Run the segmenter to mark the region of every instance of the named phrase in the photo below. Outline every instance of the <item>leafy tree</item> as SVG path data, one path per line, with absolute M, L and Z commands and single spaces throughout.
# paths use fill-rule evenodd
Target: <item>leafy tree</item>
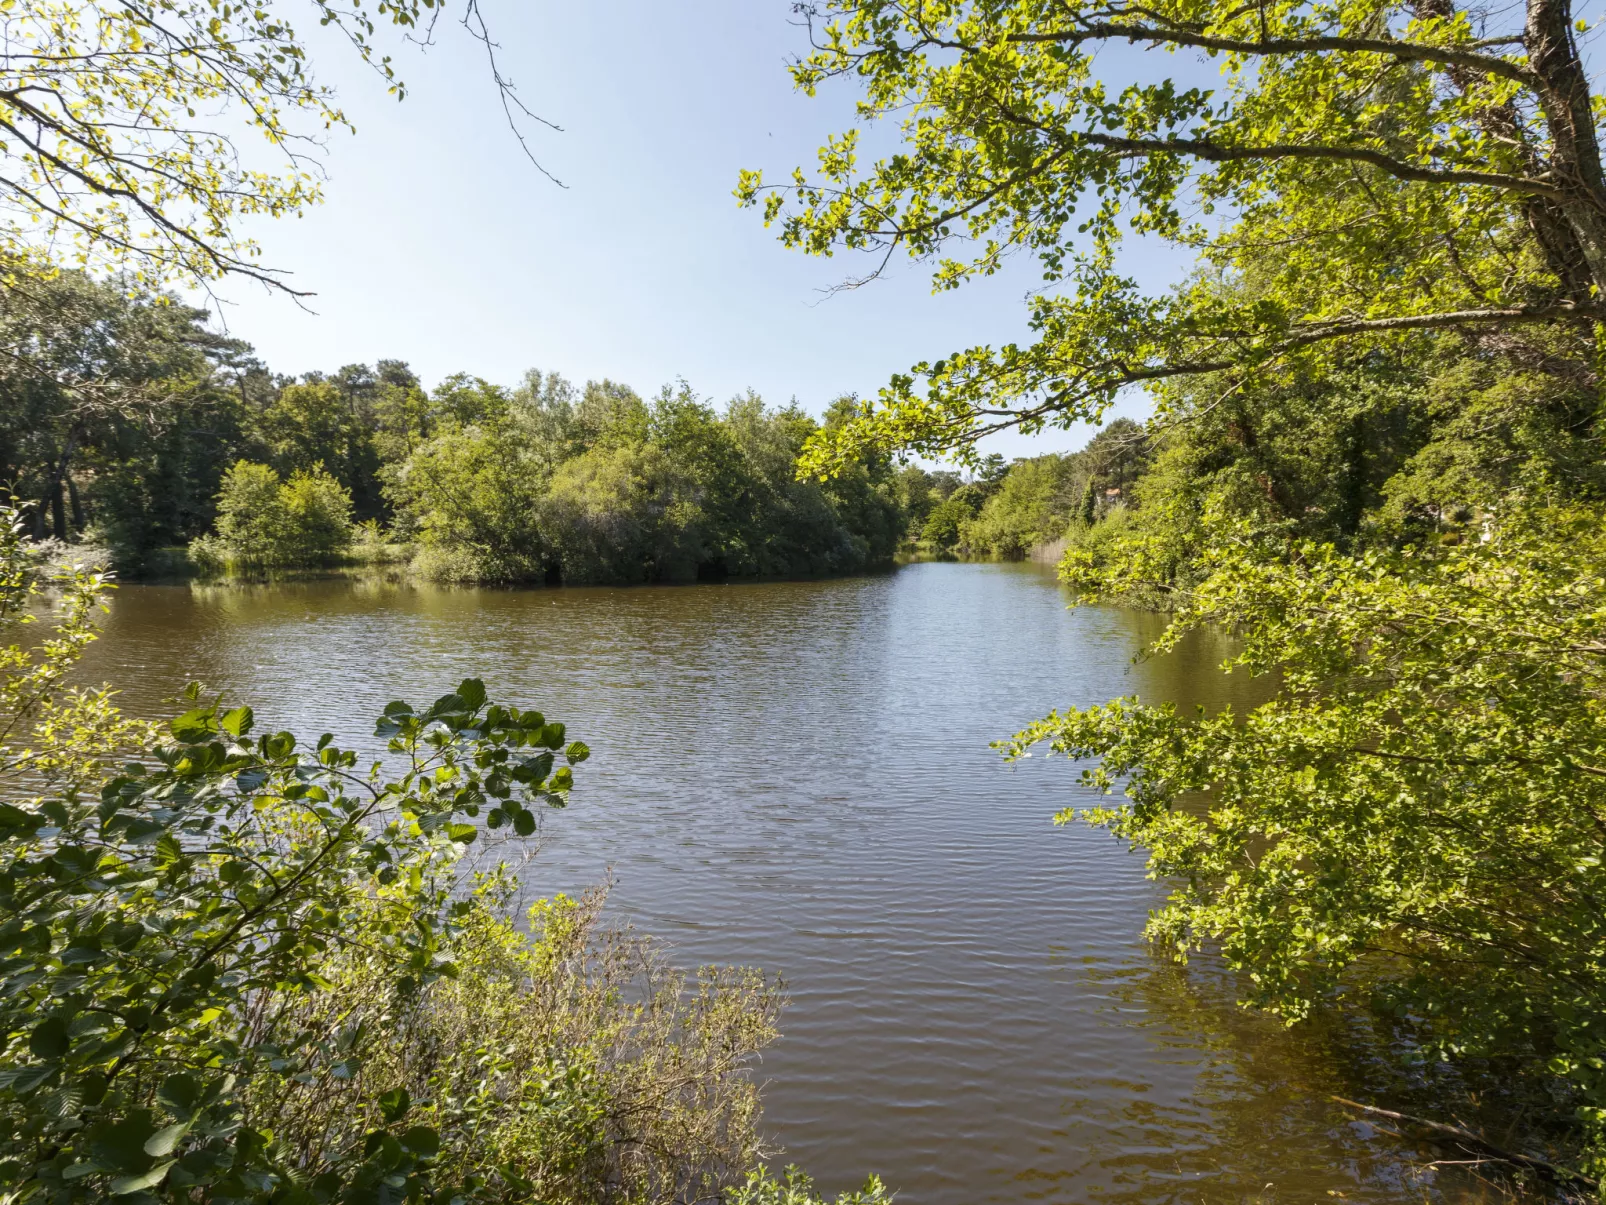
M 256 567 L 325 565 L 343 555 L 353 539 L 350 498 L 341 485 L 315 464 L 310 471 L 296 471 L 286 482 L 269 466 L 241 460 L 227 471 L 218 498 L 217 539 L 200 539 L 192 547 L 192 556 L 208 567 L 222 568 L 233 564 Z
M 367 498 L 367 505 L 357 511 L 363 519 L 379 514 L 377 473 L 380 465 L 374 441 L 375 421 L 349 387 L 344 389 L 337 380 L 312 377 L 300 383 L 286 384 L 258 417 L 258 427 L 276 469 L 285 476 L 312 469 L 316 465 L 334 476 L 353 498 Z
M 989 497 L 975 517 L 962 525 L 960 539 L 972 552 L 1018 559 L 1035 545 L 1057 538 L 1069 521 L 1067 489 L 1078 464 L 1069 458 L 1053 454 L 1015 461 L 1001 480 L 996 493 Z
M 819 174 L 776 187 L 747 171 L 737 191 L 743 204 L 760 205 L 788 244 L 822 255 L 838 248 L 935 260 L 936 287 L 954 288 L 1023 252 L 1040 261 L 1046 286 L 1032 295 L 1030 343 L 959 350 L 893 379 L 877 405 L 821 444 L 810 465 L 823 469 L 868 447 L 942 453 L 1004 426 L 1031 430 L 1095 418 L 1122 386 L 1225 372 L 1226 387 L 1274 378 L 1295 365 L 1421 344 L 1422 332 L 1449 331 L 1509 348 L 1535 341 L 1588 368 L 1606 268 L 1606 196 L 1589 79 L 1578 53 L 1568 0 L 1535 0 L 1499 13 L 1459 9 L 1447 0 L 1245 7 L 1231 3 L 1091 6 L 1048 0 L 835 0 L 806 7 L 816 49 L 792 68 L 805 92 L 844 77 L 863 87 L 862 121 L 899 120 L 903 146 L 885 158 L 862 164 L 857 130 L 835 137 L 820 151 Z M 1201 254 L 1202 272 L 1172 295 L 1148 296 L 1118 270 L 1118 244 L 1129 229 Z M 1120 42 L 1164 49 L 1222 70 L 1219 89 L 1170 78 L 1112 85 L 1100 74 L 1099 48 Z
M 973 492 L 963 492 L 969 487 L 962 487 L 949 498 L 931 509 L 921 530 L 921 539 L 935 550 L 945 552 L 953 550 L 961 541 L 966 523 L 975 517 L 979 503 Z
M 95 281 L 81 273 L 64 273 L 52 279 L 20 281 L 0 294 L 0 475 L 16 498 L 39 503 L 34 510 L 34 538 L 44 538 L 47 524 L 57 539 L 68 539 L 92 521 L 91 500 L 82 497 L 77 474 L 91 468 L 96 479 L 133 458 L 152 458 L 165 443 L 169 455 L 158 468 L 170 468 L 176 447 L 168 440 L 182 414 L 197 430 L 196 445 L 205 446 L 207 428 L 222 400 L 213 380 L 217 361 L 239 346 L 204 329 L 205 313 L 161 295 L 134 294 L 117 282 Z M 181 492 L 169 501 L 180 512 L 191 504 Z
M 624 385 L 605 379 L 600 382 L 588 382 L 574 408 L 573 435 L 578 450 L 585 450 L 602 443 L 641 441 L 647 438 L 650 420 L 647 406 L 635 391 Z
M 544 529 L 552 542 L 563 581 L 574 583 L 634 583 L 693 579 L 705 551 L 703 517 L 696 503 L 687 498 L 692 483 L 682 477 L 668 454 L 658 445 L 642 443 L 601 444 L 560 467 L 541 506 Z
M 382 360 L 377 366 L 372 407 L 375 449 L 382 463 L 399 463 L 435 434 L 437 418 L 431 399 L 409 367 L 402 361 Z
M 352 502 L 346 489 L 323 470 L 321 464 L 316 464 L 309 470 L 296 470 L 281 489 L 281 499 L 287 521 L 283 555 L 292 563 L 315 564 L 338 556 L 347 549 L 353 537 Z
M 1343 556 L 1330 545 L 1255 539 L 1247 527 L 1210 543 L 1199 583 L 1178 587 L 1138 540 L 1099 573 L 1072 559 L 1073 582 L 1096 598 L 1144 590 L 1164 592 L 1177 616 L 1158 648 L 1162 652 L 1202 626 L 1230 627 L 1244 642 L 1226 667 L 1280 680 L 1274 700 L 1247 713 L 1190 714 L 1127 700 L 1054 714 L 1019 734 L 1008 748 L 1017 757 L 1041 741 L 1071 758 L 1098 758 L 1082 779 L 1098 791 L 1125 790 L 1128 805 L 1070 810 L 1148 849 L 1151 871 L 1174 884 L 1168 905 L 1151 920 L 1150 933 L 1183 955 L 1211 943 L 1244 972 L 1253 1002 L 1293 1019 L 1355 996 L 1392 1022 L 1423 1057 L 1500 1059 L 1546 1097 L 1554 1075 L 1584 1124 L 1590 1168 L 1606 1157 L 1606 1084 L 1599 1054 L 1606 1042 L 1606 935 L 1600 920 L 1601 758 L 1602 539 L 1598 513 L 1512 499 L 1479 539 L 1445 547 Z
M 540 466 L 529 459 L 528 449 L 494 431 L 475 428 L 435 436 L 393 470 L 387 489 L 394 503 L 416 529 L 425 547 L 425 572 L 447 580 L 519 581 L 539 579 L 545 575 L 548 548 L 539 523 L 538 504 L 546 482 Z
M 241 460 L 225 474 L 218 501 L 218 534 L 221 540 L 244 561 L 267 564 L 276 560 L 282 534 L 288 525 L 288 517 L 281 493 L 281 478 L 271 467 Z
M 50 275 L 50 256 L 66 251 L 80 267 L 131 273 L 150 286 L 176 279 L 205 283 L 232 273 L 285 289 L 282 275 L 257 263 L 258 246 L 237 229 L 242 218 L 298 214 L 322 197 L 308 159 L 322 130 L 349 125 L 328 86 L 315 83 L 306 47 L 279 3 L 221 6 L 208 0 L 155 0 L 147 4 L 101 4 L 88 0 L 36 0 L 1 12 L 8 46 L 5 87 L 0 90 L 0 153 L 7 165 L 0 190 L 9 218 L 0 234 L 0 254 L 13 281 L 31 273 Z M 373 10 L 342 0 L 311 0 L 310 16 L 343 32 L 359 58 L 377 70 L 399 97 L 405 89 L 376 41 L 376 18 L 403 33 L 432 29 L 442 0 L 388 0 Z M 494 48 L 476 6 L 469 4 L 463 22 L 493 53 L 493 75 L 507 113 L 525 113 L 494 63 Z M 279 163 L 267 171 L 235 138 L 244 129 L 260 134 Z

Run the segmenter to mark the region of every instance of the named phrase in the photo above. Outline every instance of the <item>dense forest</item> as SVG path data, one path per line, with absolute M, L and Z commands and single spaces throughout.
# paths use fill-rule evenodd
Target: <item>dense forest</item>
M 717 413 L 683 384 L 650 399 L 606 379 L 578 389 L 560 377 L 533 372 L 511 390 L 460 374 L 427 391 L 403 363 L 388 360 L 290 380 L 269 372 L 242 342 L 211 334 L 203 311 L 69 273 L 10 299 L 2 314 L 8 340 L 36 348 L 26 363 L 0 375 L 0 467 L 19 502 L 35 503 L 33 534 L 102 542 L 124 573 L 173 571 L 191 547 L 201 566 L 263 568 L 338 560 L 356 542 L 418 544 L 421 573 L 442 580 L 509 582 L 633 582 L 844 573 L 889 563 L 907 527 L 889 457 L 875 458 L 824 483 L 797 481 L 794 462 L 818 424 L 797 406 L 771 408 L 749 393 Z M 77 382 L 94 380 L 97 404 L 85 407 Z M 826 418 L 827 425 L 854 407 L 846 398 Z

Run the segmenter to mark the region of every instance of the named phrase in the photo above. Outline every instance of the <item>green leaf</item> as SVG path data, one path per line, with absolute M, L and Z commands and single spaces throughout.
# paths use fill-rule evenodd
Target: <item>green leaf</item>
M 109 1191 L 114 1195 L 128 1195 L 154 1187 L 163 1181 L 175 1162 L 170 1160 L 159 1164 L 142 1174 L 122 1177 L 113 1180 L 109 1186 Z
M 47 1081 L 59 1068 L 53 1063 L 31 1065 L 0 1071 L 0 1088 L 8 1088 L 19 1096 L 34 1090 Z
M 254 714 L 251 708 L 246 705 L 232 709 L 223 715 L 220 722 L 223 730 L 232 736 L 239 738 L 246 736 L 250 731 L 254 722 Z
M 182 1073 L 167 1076 L 162 1083 L 157 1093 L 157 1101 L 175 1115 L 185 1115 L 197 1108 L 203 1096 L 203 1086 L 195 1077 Z
M 573 741 L 566 749 L 566 758 L 571 765 L 580 763 L 588 759 L 591 753 L 587 745 L 579 741 Z
M 178 1144 L 191 1128 L 194 1122 L 186 1120 L 172 1124 L 160 1130 L 143 1144 L 145 1152 L 154 1157 L 162 1157 L 172 1154 Z
M 456 696 L 461 699 L 465 708 L 471 711 L 478 710 L 485 702 L 487 698 L 487 692 L 482 680 L 475 678 L 464 679 L 456 691 Z
M 219 732 L 219 721 L 214 709 L 194 709 L 182 715 L 170 722 L 170 729 L 175 738 L 184 743 L 191 744 L 203 744 L 215 738 Z
M 400 1141 L 402 1146 L 417 1157 L 424 1159 L 433 1159 L 438 1155 L 441 1147 L 440 1136 L 435 1129 L 425 1126 L 415 1126 L 401 1135 Z
M 454 693 L 439 697 L 426 714 L 426 718 L 433 719 L 441 716 L 459 714 L 466 710 L 463 699 L 458 694 Z
M 521 838 L 530 836 L 536 831 L 537 823 L 535 815 L 527 810 L 521 810 L 514 816 L 513 823 L 514 830 Z
M 404 1087 L 398 1087 L 387 1091 L 377 1099 L 385 1121 L 389 1124 L 393 1124 L 401 1120 L 410 1110 L 412 1101 L 408 1090 Z
M 29 1035 L 29 1049 L 34 1056 L 43 1059 L 56 1059 L 65 1054 L 69 1046 L 68 1021 L 61 1017 L 49 1017 L 35 1025 Z
M 477 835 L 477 827 L 471 824 L 459 823 L 454 823 L 447 826 L 447 834 L 450 840 L 457 843 L 464 844 L 472 843 Z

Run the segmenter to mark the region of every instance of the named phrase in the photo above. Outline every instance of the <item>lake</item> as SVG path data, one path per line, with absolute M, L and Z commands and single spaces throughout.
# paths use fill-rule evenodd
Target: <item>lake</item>
M 1355 1120 L 1326 1096 L 1366 1094 L 1379 1074 L 1336 1033 L 1292 1032 L 1235 1008 L 1233 980 L 1206 961 L 1181 969 L 1145 946 L 1139 930 L 1165 888 L 1144 878 L 1142 858 L 1102 832 L 1051 825 L 1055 810 L 1079 799 L 1074 770 L 1058 759 L 1008 765 L 988 746 L 1051 708 L 1127 695 L 1212 706 L 1245 701 L 1254 684 L 1215 671 L 1226 647 L 1201 638 L 1173 656 L 1133 664 L 1135 653 L 1161 630 L 1157 617 L 1113 608 L 1067 609 L 1068 597 L 1041 566 L 929 563 L 860 579 L 635 589 L 471 590 L 343 581 L 264 586 L 123 586 L 87 670 L 122 687 L 127 709 L 156 716 L 191 677 L 255 707 L 259 725 L 370 743 L 373 716 L 393 697 L 426 704 L 467 676 L 482 676 L 495 699 L 539 708 L 593 748 L 568 811 L 547 817 L 548 844 L 527 873 L 541 893 L 576 891 L 612 875 L 611 912 L 672 943 L 678 961 L 751 963 L 784 976 L 792 1000 L 765 1063 L 767 1131 L 833 1193 L 878 1171 L 909 1205 L 1031 1201 L 1286 1201 L 1462 1199 L 1476 1186 L 1416 1180 L 1409 1160 L 1429 1157 Z

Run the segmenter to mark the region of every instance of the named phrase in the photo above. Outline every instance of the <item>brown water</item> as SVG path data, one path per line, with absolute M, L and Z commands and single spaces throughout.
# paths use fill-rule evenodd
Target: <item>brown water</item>
M 1351 1120 L 1326 1094 L 1364 1095 L 1380 1081 L 1335 1035 L 1292 1034 L 1234 1008 L 1232 981 L 1207 964 L 1178 969 L 1144 947 L 1138 932 L 1164 888 L 1145 879 L 1141 858 L 1101 832 L 1051 826 L 1053 812 L 1078 797 L 1073 771 L 1059 760 L 1006 766 L 987 744 L 1052 708 L 1126 694 L 1219 706 L 1252 686 L 1214 671 L 1223 650 L 1200 641 L 1178 655 L 1132 665 L 1133 653 L 1158 631 L 1154 617 L 1113 609 L 1072 610 L 1050 574 L 1036 565 L 915 564 L 883 578 L 670 588 L 474 591 L 328 582 L 268 587 L 123 587 L 89 670 L 124 687 L 127 707 L 151 715 L 191 677 L 256 707 L 259 723 L 359 742 L 390 698 L 428 702 L 468 675 L 483 676 L 495 698 L 540 708 L 594 748 L 570 809 L 548 822 L 551 843 L 530 870 L 542 892 L 579 889 L 614 874 L 611 908 L 673 942 L 680 960 L 754 963 L 786 977 L 792 1002 L 765 1065 L 767 1126 L 794 1159 L 834 1192 L 877 1170 L 909 1205 L 1021 1201 L 1289 1201 L 1462 1199 L 1466 1185 L 1419 1179 L 1410 1162 L 1427 1157 Z

